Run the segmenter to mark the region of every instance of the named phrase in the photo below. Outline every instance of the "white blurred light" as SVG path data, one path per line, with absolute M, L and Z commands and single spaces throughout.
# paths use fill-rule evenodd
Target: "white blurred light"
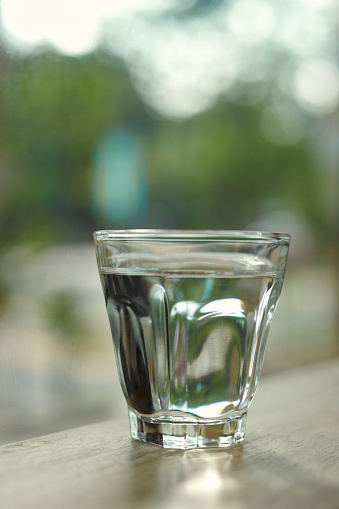
M 228 22 L 230 30 L 234 33 L 235 36 L 248 43 L 259 42 L 267 39 L 271 34 L 275 25 L 275 14 L 270 4 L 264 0 L 258 0 L 254 2 L 250 0 L 239 0 L 233 4 L 228 15 Z
M 66 54 L 77 54 L 86 52 L 91 50 L 97 42 L 98 28 L 98 13 L 93 2 L 81 2 L 74 0 L 60 0 L 56 2 L 47 2 L 43 0 L 31 0 L 27 2 L 20 0 L 2 0 L 2 19 L 6 35 L 10 42 L 23 49 L 29 49 L 40 44 L 51 44 Z
M 1 12 L 2 22 L 7 39 L 15 46 L 28 51 L 41 44 L 51 44 L 63 53 L 75 55 L 90 52 L 97 46 L 102 27 L 107 18 L 117 16 L 123 12 L 136 10 L 140 12 L 145 11 L 159 10 L 167 8 L 170 0 L 60 0 L 56 2 L 49 0 L 1 0 Z
M 333 0 L 300 0 L 298 1 L 302 4 L 303 3 L 309 6 L 310 5 L 312 4 L 317 7 L 321 8 L 326 7 L 333 4 Z
M 289 0 L 279 3 L 268 0 L 240 0 L 220 2 L 217 8 L 199 16 L 161 16 L 167 11 L 184 11 L 194 6 L 196 0 L 57 0 L 0 0 L 3 27 L 6 40 L 13 46 L 29 52 L 41 44 L 50 44 L 64 54 L 79 55 L 95 50 L 102 37 L 110 52 L 124 61 L 141 96 L 159 113 L 171 118 L 182 118 L 197 114 L 213 106 L 219 96 L 230 91 L 237 80 L 253 84 L 253 88 L 246 96 L 247 104 L 256 104 L 267 92 L 258 82 L 267 82 L 272 68 L 279 81 L 284 95 L 297 98 L 304 108 L 320 114 L 332 111 L 338 103 L 339 85 L 338 71 L 334 64 L 309 59 L 316 54 L 326 53 L 331 45 L 331 31 L 328 27 L 329 13 L 337 0 Z M 287 50 L 293 58 L 301 56 L 304 61 L 294 79 L 293 68 L 286 69 L 291 79 L 280 78 L 271 59 L 270 44 L 278 46 L 282 52 Z M 286 119 L 279 119 L 277 131 L 286 131 Z M 291 140 L 298 138 L 296 123 L 287 138 Z M 271 112 L 264 123 L 270 126 Z
M 328 17 L 322 12 L 310 5 L 304 5 L 297 4 L 291 9 L 282 9 L 281 15 L 277 29 L 274 36 L 278 40 L 279 44 L 295 54 L 306 56 L 318 52 L 325 47 L 329 32 L 328 21 Z
M 144 97 L 150 105 L 167 118 L 178 119 L 192 116 L 200 113 L 211 107 L 216 100 L 213 96 L 205 94 L 183 82 L 178 81 L 177 83 L 163 83 L 158 87 L 152 87 L 151 94 L 144 94 Z
M 191 478 L 184 482 L 181 487 L 187 494 L 194 495 L 201 495 L 207 493 L 212 493 L 221 489 L 224 484 L 229 484 L 229 487 L 233 489 L 237 487 L 237 483 L 232 479 L 230 478 L 226 480 L 221 478 L 219 472 L 206 468 L 206 471 Z
M 170 25 L 160 26 L 149 35 L 145 33 L 142 41 L 127 50 L 132 56 L 130 66 L 135 86 L 150 106 L 164 116 L 171 118 L 182 118 L 201 113 L 212 106 L 219 95 L 232 85 L 238 73 L 238 66 L 239 56 L 232 46 L 232 41 L 205 24 L 201 25 L 200 21 L 195 21 L 188 24 L 185 31 L 180 31 Z
M 338 106 L 339 100 L 339 69 L 333 62 L 317 59 L 308 59 L 302 63 L 297 72 L 295 78 L 295 96 L 302 106 L 310 111 L 321 115 L 331 113 Z

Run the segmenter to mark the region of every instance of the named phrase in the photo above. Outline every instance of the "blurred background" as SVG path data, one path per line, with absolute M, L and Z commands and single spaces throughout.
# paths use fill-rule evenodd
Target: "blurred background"
M 264 368 L 266 374 L 339 355 L 338 321 L 339 187 L 339 12 L 336 0 L 125 0 L 0 0 L 0 444 L 126 414 L 125 404 L 119 387 L 106 311 L 95 260 L 92 231 L 105 228 L 164 228 L 257 229 L 291 233 L 292 241 L 284 289 L 270 333 Z

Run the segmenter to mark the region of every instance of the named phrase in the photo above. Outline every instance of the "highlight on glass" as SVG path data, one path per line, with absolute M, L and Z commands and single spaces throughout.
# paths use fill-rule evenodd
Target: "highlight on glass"
M 121 386 L 128 406 L 131 436 L 135 439 L 169 448 L 226 447 L 242 441 L 245 435 L 247 410 L 256 390 L 261 371 L 268 332 L 281 291 L 286 267 L 290 238 L 289 234 L 243 231 L 107 230 L 94 233 L 98 266 L 111 328 Z

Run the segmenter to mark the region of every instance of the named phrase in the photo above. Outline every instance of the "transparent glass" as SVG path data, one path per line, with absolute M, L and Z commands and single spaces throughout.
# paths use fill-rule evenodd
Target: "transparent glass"
M 99 231 L 94 233 L 98 266 L 113 338 L 120 381 L 128 406 L 131 434 L 133 438 L 171 448 L 225 447 L 244 440 L 247 410 L 255 393 L 262 367 L 264 351 L 269 328 L 282 287 L 290 239 L 290 235 L 262 232 L 226 231 L 131 230 L 127 231 Z

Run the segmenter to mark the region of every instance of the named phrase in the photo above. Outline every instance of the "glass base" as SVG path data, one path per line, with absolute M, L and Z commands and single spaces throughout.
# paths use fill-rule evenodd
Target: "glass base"
M 215 447 L 228 447 L 238 443 L 244 439 L 246 426 L 246 412 L 234 415 L 224 419 L 201 421 L 198 420 L 190 422 L 186 421 L 174 421 L 150 418 L 146 418 L 129 409 L 129 413 L 130 429 L 132 438 L 141 441 L 161 446 L 165 448 L 180 449 L 185 449 Z

